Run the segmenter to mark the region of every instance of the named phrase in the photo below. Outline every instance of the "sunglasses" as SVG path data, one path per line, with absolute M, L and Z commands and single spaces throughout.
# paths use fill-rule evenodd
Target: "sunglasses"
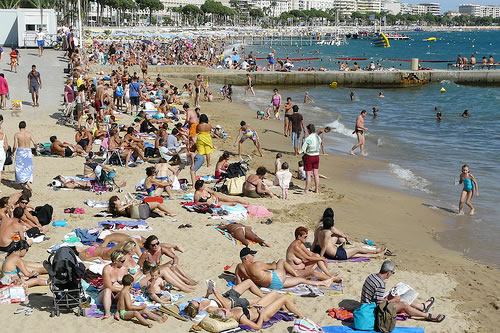
M 28 204 L 30 202 L 26 201 L 21 201 L 20 203 L 24 204 Z
M 156 243 L 151 243 L 151 246 L 154 247 L 158 246 L 160 243 L 158 242 Z
M 123 262 L 124 264 L 126 260 L 125 259 L 118 261 L 123 264 Z

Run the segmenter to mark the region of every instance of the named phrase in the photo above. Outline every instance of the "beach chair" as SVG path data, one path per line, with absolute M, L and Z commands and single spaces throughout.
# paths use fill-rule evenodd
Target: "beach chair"
M 124 162 L 122 158 L 121 157 L 119 149 L 112 149 L 112 151 L 109 147 L 109 139 L 108 137 L 104 139 L 103 139 L 101 143 L 100 151 L 102 154 L 103 160 L 104 158 L 103 164 L 111 165 L 113 161 L 113 160 L 118 161 L 118 162 L 120 166 L 124 166 Z

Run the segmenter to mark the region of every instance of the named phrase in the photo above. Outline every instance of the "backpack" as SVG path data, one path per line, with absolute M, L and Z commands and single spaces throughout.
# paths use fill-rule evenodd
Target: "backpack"
M 364 303 L 353 312 L 354 325 L 354 329 L 359 330 L 363 330 L 370 331 L 374 329 L 375 319 L 374 311 L 377 303 Z
M 83 276 L 85 271 L 85 267 L 82 263 L 78 262 L 75 247 L 61 247 L 51 254 L 48 259 L 43 262 L 43 266 L 48 272 L 53 284 L 58 287 L 78 285 L 79 281 Z
M 123 87 L 119 86 L 116 87 L 116 92 L 115 92 L 117 97 L 122 97 L 123 95 Z
M 304 317 L 304 318 L 295 320 L 294 325 L 292 329 L 292 333 L 323 333 L 324 331 L 320 326 L 308 318 Z
M 397 313 L 394 304 L 385 301 L 378 304 L 375 309 L 375 331 L 386 333 L 391 332 L 394 330 L 396 323 L 396 319 Z

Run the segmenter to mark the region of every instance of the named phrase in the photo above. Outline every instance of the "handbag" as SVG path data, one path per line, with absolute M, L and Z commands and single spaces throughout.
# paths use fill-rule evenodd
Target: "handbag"
M 130 210 L 131 218 L 136 219 L 141 219 L 143 220 L 149 218 L 151 214 L 150 208 L 148 204 L 146 203 L 142 203 L 140 204 L 131 206 Z
M 243 188 L 246 180 L 246 176 L 239 176 L 241 177 L 236 177 L 228 179 L 227 184 L 228 195 L 241 195 L 243 192 Z
M 12 155 L 12 150 L 10 146 L 9 146 L 7 150 L 6 151 L 6 156 L 5 160 L 4 165 L 11 165 L 13 164 Z M 1 146 L 0 148 L 1 150 Z
M 353 312 L 354 320 L 354 328 L 357 330 L 365 330 L 367 331 L 374 330 L 375 316 L 374 311 L 377 303 L 364 303 Z
M 304 317 L 304 318 L 295 320 L 294 325 L 292 329 L 292 333 L 324 333 L 324 330 L 317 324 L 308 318 Z

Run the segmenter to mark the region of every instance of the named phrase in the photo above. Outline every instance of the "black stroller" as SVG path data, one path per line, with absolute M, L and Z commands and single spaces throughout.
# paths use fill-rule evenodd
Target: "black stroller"
M 251 158 L 249 156 L 248 160 L 232 163 L 228 165 L 226 172 L 222 173 L 220 177 L 215 184 L 214 189 L 216 192 L 220 192 L 228 195 L 228 189 L 227 184 L 228 180 L 233 178 L 244 177 L 249 169 L 249 162 Z
M 81 280 L 85 271 L 85 266 L 78 262 L 76 250 L 74 247 L 60 247 L 56 252 L 51 254 L 48 259 L 43 262 L 44 268 L 48 271 L 50 282 L 50 289 L 53 295 L 54 303 L 54 310 L 51 311 L 50 317 L 59 316 L 62 307 L 68 310 L 78 307 L 77 316 L 85 316 L 85 309 L 82 308 L 82 303 L 87 301 L 81 284 Z

